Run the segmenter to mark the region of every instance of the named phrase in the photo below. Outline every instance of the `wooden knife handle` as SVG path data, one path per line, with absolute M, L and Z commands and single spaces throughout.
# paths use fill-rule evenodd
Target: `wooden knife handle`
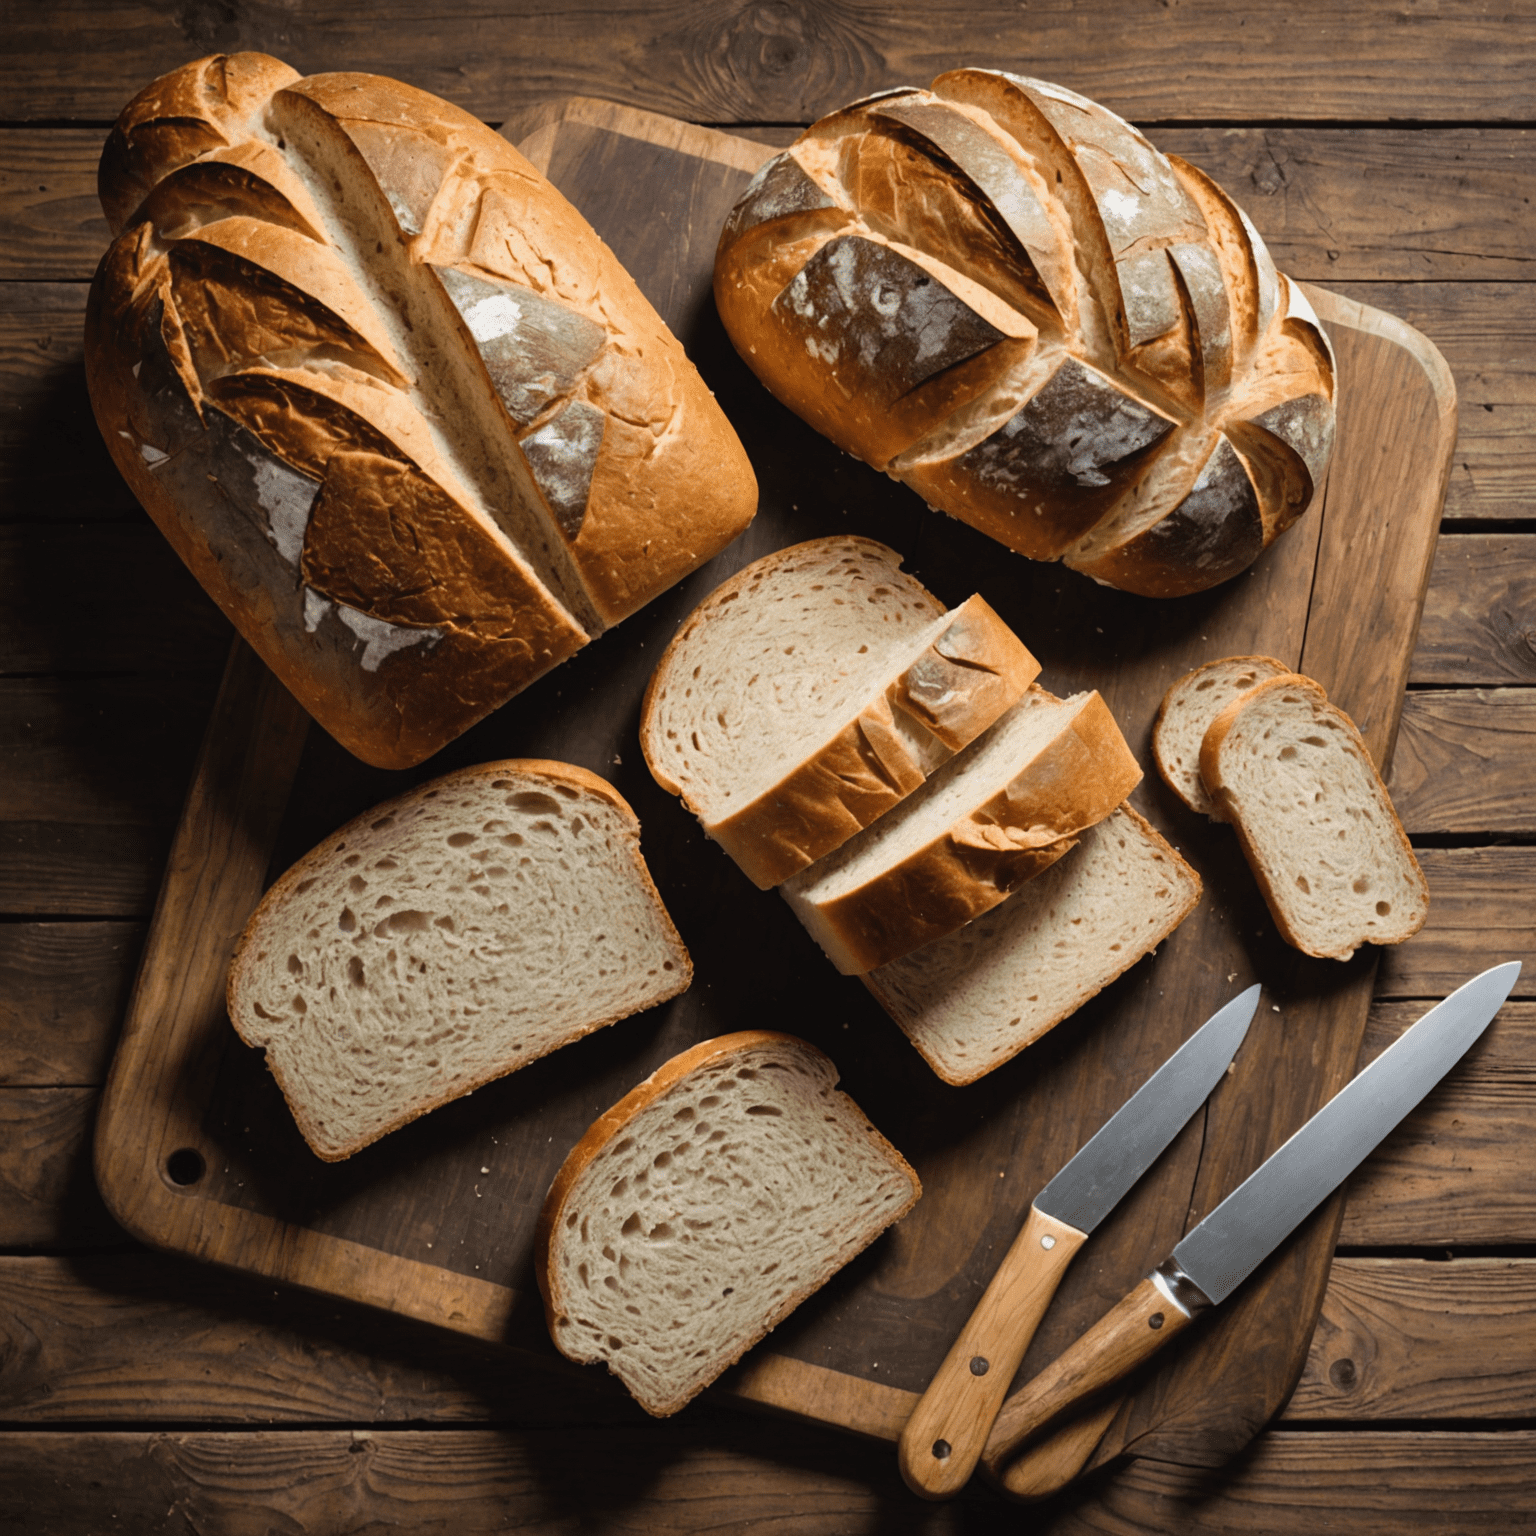
M 1067 1486 L 1081 1471 L 1126 1400 L 1123 1396 L 1111 1395 L 1105 1402 L 1090 1409 L 1080 1417 L 1068 1420 L 1041 1439 L 1028 1446 L 1018 1458 L 1006 1465 L 1001 1480 L 1003 1489 L 1021 1500 L 1032 1502 L 1048 1498 Z
M 1065 1270 L 1086 1239 L 1086 1234 L 1032 1207 L 1022 1229 L 907 1422 L 898 1445 L 899 1466 L 908 1486 L 924 1498 L 941 1499 L 954 1496 L 968 1481 L 980 1457 L 995 1416 Z
M 1046 1425 L 1098 1391 L 1123 1378 L 1190 1324 L 1191 1316 L 1172 1303 L 1149 1276 L 1056 1360 L 1003 1404 L 982 1455 L 989 1474 L 1002 1483 L 1012 1454 Z

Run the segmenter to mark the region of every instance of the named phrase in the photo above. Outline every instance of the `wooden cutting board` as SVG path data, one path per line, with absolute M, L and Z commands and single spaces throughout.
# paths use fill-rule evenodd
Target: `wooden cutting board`
M 1203 874 L 1203 903 L 1161 949 L 1022 1056 L 964 1090 L 939 1082 L 855 980 L 836 975 L 775 894 L 756 891 L 643 768 L 635 730 L 648 672 L 684 615 L 725 577 L 764 553 L 822 533 L 855 532 L 890 542 L 948 606 L 979 589 L 1045 663 L 1042 681 L 1058 693 L 1099 687 L 1145 765 L 1153 713 L 1169 682 L 1200 660 L 1236 653 L 1268 652 L 1314 676 L 1358 722 L 1379 762 L 1389 762 L 1455 435 L 1455 390 L 1438 351 L 1397 319 L 1320 290 L 1308 290 L 1336 345 L 1341 373 L 1338 448 L 1325 499 L 1245 574 L 1208 594 L 1162 603 L 1100 588 L 1062 567 L 1025 562 L 833 448 L 769 397 L 735 356 L 714 312 L 708 280 L 718 228 L 768 149 L 760 144 L 604 103 L 573 98 L 504 129 L 592 221 L 682 339 L 746 443 L 761 482 L 761 512 L 749 532 L 716 560 L 463 737 L 422 771 L 365 769 L 316 729 L 243 644 L 236 642 L 183 814 L 99 1120 L 97 1178 L 116 1217 L 145 1242 L 439 1324 L 554 1361 L 531 1278 L 532 1223 L 555 1169 L 590 1121 L 660 1063 L 693 1042 L 742 1027 L 788 1028 L 817 1042 L 839 1063 L 845 1088 L 918 1168 L 927 1192 L 915 1211 L 792 1316 L 715 1391 L 891 1440 L 1015 1233 L 1034 1193 L 1150 1072 L 1220 1004 L 1257 979 L 1265 1000 L 1231 1075 L 1078 1258 L 1022 1367 L 1021 1381 L 1053 1357 L 1352 1074 L 1371 997 L 1375 952 L 1344 964 L 1306 959 L 1279 942 L 1230 832 L 1184 812 L 1152 774 L 1132 798 Z M 697 963 L 692 991 L 669 1005 L 605 1030 L 421 1120 L 342 1164 L 323 1165 L 305 1149 L 259 1055 L 239 1044 L 224 1016 L 222 984 L 232 944 L 269 879 L 347 818 L 426 777 L 504 755 L 576 761 L 612 779 L 641 815 L 647 860 Z M 1335 1198 L 1245 1288 L 1144 1376 L 1099 1445 L 1092 1466 L 1129 1452 L 1190 1465 L 1219 1465 L 1281 1407 L 1300 1371 L 1322 1296 L 1343 1202 Z

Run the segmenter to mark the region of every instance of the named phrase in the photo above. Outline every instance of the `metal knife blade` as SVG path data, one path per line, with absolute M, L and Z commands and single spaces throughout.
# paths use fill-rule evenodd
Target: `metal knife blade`
M 1014 1453 L 1040 1431 L 1140 1365 L 1206 1309 L 1224 1300 L 1374 1149 L 1451 1069 L 1492 1022 L 1520 975 L 1521 964 L 1512 961 L 1483 972 L 1432 1009 L 1333 1098 L 1175 1247 L 1171 1256 L 1044 1371 L 1006 1401 L 994 1424 L 982 1458 L 990 1474 L 1008 1486 Z M 1017 1491 L 1025 1495 L 1034 1484 L 1025 1478 Z
M 1341 1090 L 1174 1248 L 1172 1260 L 1213 1305 L 1223 1301 L 1302 1220 L 1331 1193 L 1433 1088 L 1490 1024 L 1520 975 L 1520 963 L 1510 962 L 1481 973 L 1433 1008 Z
M 1035 1198 L 1024 1225 L 904 1427 L 897 1456 L 907 1484 L 924 1497 L 945 1498 L 956 1494 L 971 1475 L 999 1406 L 1065 1270 L 1088 1235 L 1174 1139 L 1222 1077 L 1245 1036 L 1257 1006 L 1260 989 L 1254 985 L 1212 1016 L 1138 1089 Z
M 1081 1231 L 1090 1234 L 1153 1163 L 1214 1089 L 1241 1045 L 1257 1009 L 1261 988 L 1256 984 L 1225 1005 L 1165 1061 L 1035 1197 L 1035 1208 Z

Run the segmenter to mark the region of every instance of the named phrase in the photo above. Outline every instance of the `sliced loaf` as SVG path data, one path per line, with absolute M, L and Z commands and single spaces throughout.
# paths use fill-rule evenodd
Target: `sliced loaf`
M 1216 820 L 1224 819 L 1205 788 L 1199 766 L 1201 744 L 1212 721 L 1235 697 L 1267 679 L 1291 674 L 1291 668 L 1268 656 L 1234 656 L 1206 663 L 1180 677 L 1166 692 L 1153 727 L 1152 748 L 1161 777 L 1189 808 Z
M 1109 815 L 1141 779 L 1141 770 L 1098 692 L 1062 700 L 1035 686 L 1002 719 L 873 825 L 782 887 L 783 895 L 841 972 L 860 975 L 949 933 L 1005 900 L 1009 893 L 1067 852 L 1075 835 Z
M 976 1081 L 1046 1033 L 1154 948 L 1184 920 L 1198 902 L 1202 884 L 1194 871 L 1139 814 L 1126 805 L 1081 834 L 1078 848 L 974 922 L 864 976 L 864 983 L 942 1079 L 957 1086 Z
M 922 1190 L 916 1174 L 848 1097 L 836 1091 L 837 1069 L 820 1050 L 790 1035 L 749 1030 L 707 1041 L 673 1058 L 593 1124 L 562 1165 L 545 1200 L 535 1241 L 536 1273 L 552 1338 L 565 1355 L 582 1363 L 604 1361 L 650 1414 L 675 1413 L 915 1203 Z
M 680 797 L 761 889 L 774 886 L 830 851 L 883 813 L 1017 701 L 1040 670 L 1035 659 L 979 595 L 948 614 L 916 579 L 901 572 L 899 554 L 868 539 L 832 536 L 782 550 L 753 563 L 710 595 L 680 629 L 653 674 L 642 711 L 641 742 L 650 770 L 663 787 Z
M 681 993 L 692 978 L 690 960 L 640 856 L 638 820 L 617 790 L 584 768 L 540 760 L 506 760 L 463 770 L 426 784 L 344 826 L 290 869 L 270 890 L 248 924 L 235 953 L 228 982 L 229 1016 L 245 1043 L 262 1047 L 306 1141 L 326 1161 L 343 1159 L 406 1122 L 614 1021 Z
M 1310 679 L 1294 674 L 1260 683 L 1229 703 L 1205 733 L 1200 758 L 1202 778 L 1215 803 L 1233 825 L 1279 930 L 1288 943 L 1312 956 L 1347 960 L 1361 943 L 1397 944 L 1417 933 L 1428 915 L 1429 889 L 1367 748 L 1353 722 Z

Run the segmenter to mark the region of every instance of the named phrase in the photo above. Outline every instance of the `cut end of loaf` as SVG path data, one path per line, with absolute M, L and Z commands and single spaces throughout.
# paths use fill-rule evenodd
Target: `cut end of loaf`
M 553 1341 L 573 1361 L 606 1363 L 650 1414 L 674 1414 L 915 1203 L 922 1190 L 914 1171 L 836 1086 L 837 1072 L 824 1053 L 791 1036 L 751 1031 L 707 1041 L 667 1063 L 594 1125 L 568 1158 L 548 1193 L 536 1242 L 536 1270 Z

